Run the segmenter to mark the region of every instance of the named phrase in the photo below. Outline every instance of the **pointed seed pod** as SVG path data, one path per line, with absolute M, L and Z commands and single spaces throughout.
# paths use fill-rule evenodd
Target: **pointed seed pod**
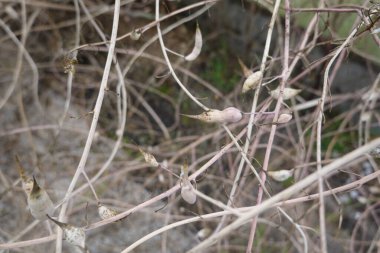
M 243 73 L 245 78 L 247 78 L 253 74 L 253 73 L 243 62 L 239 57 L 238 60 L 238 61 Z
M 98 213 L 102 220 L 104 220 L 115 216 L 119 213 L 117 211 L 99 203 L 98 204 Z
M 196 195 L 195 190 L 190 181 L 185 181 L 182 183 L 181 190 L 181 195 L 184 200 L 188 203 L 190 204 L 194 204 L 196 201 Z
M 203 240 L 209 236 L 210 236 L 210 235 L 212 231 L 211 229 L 206 227 L 207 228 L 204 228 L 198 231 L 197 236 L 200 240 Z
M 360 117 L 360 121 L 362 122 L 366 122 L 370 121 L 371 117 L 371 113 L 369 112 L 365 112 L 361 114 Z
M 17 154 L 15 157 L 17 165 L 18 172 L 22 182 L 22 188 L 27 195 L 28 195 L 31 193 L 33 186 L 33 179 L 27 176 L 26 177 L 25 171 L 22 165 L 21 164 L 20 160 Z
M 279 124 L 281 124 L 289 122 L 292 118 L 292 114 L 290 113 L 284 113 L 280 114 L 278 119 L 277 122 Z
M 65 74 L 70 73 L 74 74 L 75 72 L 75 65 L 79 63 L 78 62 L 77 58 L 72 56 L 73 55 L 67 55 L 65 56 L 64 56 L 62 64 L 64 69 L 64 72 Z
M 188 165 L 186 160 L 183 165 L 181 167 L 180 179 L 184 181 L 189 181 L 188 174 Z
M 242 115 L 241 111 L 234 107 L 228 107 L 222 111 L 222 115 L 223 121 L 222 123 L 234 123 L 238 122 L 242 119 Z
M 47 216 L 48 218 L 60 227 L 63 231 L 63 238 L 69 243 L 75 246 L 78 246 L 82 248 L 82 249 L 86 249 L 85 242 L 86 237 L 85 236 L 84 228 L 76 227 L 59 221 L 52 218 L 48 215 Z
M 268 171 L 268 175 L 276 181 L 281 182 L 285 181 L 289 178 L 293 176 L 293 174 L 294 170 L 292 169 L 290 170 L 284 170 L 272 171 Z
M 158 167 L 159 165 L 159 164 L 156 159 L 153 155 L 144 151 L 140 148 L 139 147 L 140 154 L 141 152 L 144 157 L 145 161 L 149 164 L 154 167 Z
M 54 213 L 54 207 L 53 203 L 50 198 L 45 189 L 41 188 L 38 184 L 34 176 L 33 177 L 33 186 L 32 190 L 28 196 L 27 200 L 28 204 L 28 206 L 32 215 L 35 219 L 43 221 L 47 219 L 46 214 L 51 215 Z
M 380 194 L 380 187 L 378 186 L 370 186 L 368 189 L 371 194 L 376 194 L 376 195 Z
M 186 162 L 185 163 L 181 168 L 181 172 L 180 176 L 181 182 L 181 195 L 184 200 L 188 203 L 190 204 L 194 204 L 196 201 L 196 195 L 194 191 L 194 188 L 189 180 L 188 175 L 188 166 Z
M 247 91 L 256 89 L 260 83 L 263 77 L 263 73 L 261 71 L 257 71 L 248 76 L 247 78 L 244 82 L 242 90 L 242 93 L 246 93 Z
M 135 29 L 131 32 L 130 37 L 131 39 L 136 41 L 139 40 L 142 34 L 141 29 Z
M 301 89 L 285 88 L 284 87 L 283 94 L 283 100 L 287 100 L 295 96 L 301 92 Z M 270 91 L 270 95 L 275 99 L 279 99 L 280 95 L 280 87 L 278 87 L 274 90 Z
M 195 42 L 194 47 L 191 53 L 186 56 L 185 55 L 185 60 L 188 61 L 192 61 L 196 59 L 200 54 L 202 47 L 203 42 L 202 37 L 201 31 L 198 24 L 197 23 L 195 38 Z
M 192 115 L 182 114 L 185 116 L 196 119 L 206 122 L 211 123 L 235 123 L 241 120 L 242 119 L 242 115 L 241 111 L 234 107 L 228 107 L 222 111 L 214 109 L 204 112 L 198 115 Z

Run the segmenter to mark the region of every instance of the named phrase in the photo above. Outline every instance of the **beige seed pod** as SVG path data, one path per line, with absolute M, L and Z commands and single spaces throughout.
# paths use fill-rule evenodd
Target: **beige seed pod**
M 20 160 L 17 154 L 15 157 L 17 165 L 18 172 L 22 182 L 22 188 L 27 195 L 27 196 L 31 193 L 33 186 L 33 179 L 29 177 L 25 174 L 25 171 L 22 165 L 21 164 Z
M 98 213 L 102 220 L 104 220 L 115 216 L 119 213 L 113 209 L 110 208 L 99 203 L 98 204 Z
M 190 204 L 194 204 L 196 201 L 196 195 L 194 191 L 194 188 L 191 183 L 188 176 L 188 165 L 186 161 L 182 167 L 181 165 L 181 172 L 180 176 L 181 184 L 181 195 L 184 200 L 188 203 Z
M 234 123 L 238 122 L 242 119 L 242 115 L 241 111 L 234 107 L 228 107 L 222 111 L 222 114 L 223 122 L 220 123 Z
M 292 176 L 294 171 L 293 169 L 289 170 L 284 170 L 272 171 L 268 171 L 268 175 L 276 181 L 281 182 L 285 181 L 286 180 Z
M 185 162 L 181 167 L 180 179 L 183 181 L 189 181 L 188 174 L 188 165 L 186 160 Z
M 28 196 L 27 200 L 28 204 L 28 206 L 32 215 L 35 219 L 43 221 L 47 219 L 46 214 L 47 216 L 47 214 L 51 216 L 54 212 L 54 206 L 49 196 L 45 190 L 39 186 L 34 176 L 33 178 L 33 186 L 32 190 Z
M 260 83 L 263 77 L 263 73 L 261 71 L 257 71 L 248 76 L 244 82 L 242 90 L 242 93 L 245 93 L 250 90 L 256 89 Z
M 228 107 L 222 111 L 214 109 L 204 112 L 198 115 L 192 115 L 182 114 L 182 115 L 199 120 L 210 123 L 235 123 L 241 120 L 242 119 L 242 115 L 241 111 L 234 107 Z
M 289 122 L 292 118 L 292 114 L 290 113 L 284 113 L 280 114 L 278 119 L 277 122 L 279 124 L 281 124 Z
M 366 122 L 370 121 L 371 117 L 371 113 L 369 112 L 365 112 L 361 114 L 360 117 L 360 121 L 362 122 Z
M 253 73 L 243 62 L 239 57 L 238 60 L 238 61 L 243 73 L 245 78 L 247 78 L 253 74 Z
M 142 34 L 141 29 L 134 29 L 131 33 L 130 37 L 131 39 L 136 41 L 139 40 Z
M 260 71 L 253 72 L 244 64 L 240 58 L 238 58 L 238 61 L 244 75 L 244 76 L 246 79 L 243 84 L 242 91 L 242 93 L 246 93 L 247 91 L 255 89 L 260 83 L 263 77 L 263 73 Z
M 194 204 L 196 201 L 196 194 L 194 188 L 190 182 L 191 181 L 184 181 L 182 182 L 181 191 L 181 195 L 184 200 L 188 203 L 190 204 Z
M 376 194 L 376 195 L 380 194 L 380 187 L 378 186 L 370 186 L 368 189 L 371 194 Z
M 78 227 L 73 226 L 66 223 L 61 222 L 52 218 L 51 218 L 49 214 L 47 217 L 56 224 L 63 230 L 63 238 L 69 243 L 75 246 L 78 246 L 83 249 L 86 249 L 85 240 L 86 238 L 84 228 Z
M 301 89 L 285 88 L 284 87 L 283 94 L 283 100 L 287 100 L 295 96 L 301 92 Z M 270 95 L 275 99 L 279 99 L 280 95 L 280 87 L 278 87 L 274 90 L 270 91 Z
M 206 227 L 207 228 L 204 228 L 198 231 L 197 236 L 200 240 L 204 240 L 206 238 L 211 235 L 212 230 L 210 228 Z
M 194 47 L 191 53 L 186 56 L 185 55 L 185 60 L 188 61 L 192 61 L 196 59 L 200 54 L 202 47 L 203 42 L 202 37 L 201 31 L 198 24 L 197 23 L 195 38 L 195 42 Z
M 158 167 L 159 165 L 159 164 L 156 159 L 152 154 L 146 152 L 140 148 L 139 149 L 140 153 L 142 153 L 146 162 L 152 166 L 154 167 Z

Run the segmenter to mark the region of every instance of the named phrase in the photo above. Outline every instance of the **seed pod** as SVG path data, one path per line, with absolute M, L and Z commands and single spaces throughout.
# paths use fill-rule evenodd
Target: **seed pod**
M 64 72 L 65 74 L 70 73 L 74 74 L 75 72 L 75 65 L 78 64 L 78 60 L 74 57 L 71 55 L 68 55 L 64 56 L 62 63 L 64 70 Z
M 234 107 L 228 107 L 222 111 L 223 122 L 221 123 L 234 123 L 238 122 L 242 119 L 242 115 L 241 111 Z
M 85 235 L 84 228 L 77 227 L 70 225 L 66 223 L 63 223 L 50 217 L 51 216 L 47 215 L 48 218 L 60 227 L 63 231 L 63 238 L 69 243 L 75 246 L 78 246 L 83 249 L 86 249 L 85 240 Z
M 250 90 L 256 89 L 260 83 L 263 77 L 263 73 L 261 71 L 257 71 L 248 76 L 247 78 L 244 82 L 242 90 L 242 93 L 245 93 Z
M 371 113 L 367 112 L 365 112 L 361 114 L 360 117 L 360 121 L 362 122 L 366 122 L 370 121 L 371 117 Z
M 47 219 L 46 214 L 50 215 L 51 216 L 54 212 L 54 206 L 49 196 L 45 190 L 39 186 L 34 176 L 33 179 L 33 186 L 32 190 L 28 196 L 27 200 L 29 209 L 30 209 L 32 215 L 35 219 L 43 221 Z
M 119 213 L 113 209 L 110 208 L 103 205 L 99 203 L 98 204 L 98 213 L 102 220 L 104 220 L 115 216 Z
M 242 115 L 241 111 L 234 107 L 228 107 L 222 111 L 214 109 L 204 112 L 198 115 L 191 115 L 183 114 L 183 115 L 191 118 L 198 119 L 205 122 L 212 123 L 235 123 L 241 120 L 242 119 Z
M 281 124 L 289 122 L 292 118 L 292 114 L 288 113 L 283 113 L 282 115 L 281 113 L 277 121 L 278 124 Z
M 197 23 L 195 38 L 195 42 L 194 47 L 192 51 L 189 55 L 185 56 L 185 60 L 188 61 L 192 61 L 196 59 L 200 54 L 202 46 L 203 41 L 202 40 L 202 36 L 201 31 L 198 24 Z
M 238 60 L 238 61 L 243 73 L 245 78 L 247 78 L 253 74 L 253 73 L 243 62 L 239 57 Z
M 18 155 L 15 156 L 16 160 L 18 172 L 22 182 L 22 187 L 26 194 L 28 195 L 31 193 L 33 186 L 33 179 L 29 177 L 25 174 L 25 171 L 22 165 L 21 164 L 20 160 L 18 156 Z
M 194 204 L 196 201 L 196 194 L 194 188 L 190 182 L 191 181 L 184 181 L 182 182 L 181 191 L 181 195 L 184 200 L 188 203 L 190 204 Z
M 206 227 L 207 228 L 204 228 L 198 231 L 197 236 L 200 240 L 204 240 L 206 238 L 210 235 L 212 231 L 211 229 Z
M 380 193 L 380 187 L 378 186 L 370 186 L 368 189 L 371 194 L 374 194 L 379 195 Z
M 301 92 L 301 89 L 285 88 L 284 87 L 283 94 L 283 100 L 287 100 L 295 96 Z M 270 91 L 270 95 L 275 99 L 279 99 L 280 95 L 280 87 L 278 87 L 274 90 Z
M 181 195 L 184 200 L 188 203 L 190 204 L 194 204 L 196 201 L 196 195 L 194 191 L 194 188 L 189 180 L 188 173 L 188 165 L 186 161 L 182 167 L 181 165 L 181 172 L 180 176 L 181 184 Z
M 140 148 L 139 149 L 140 153 L 142 153 L 146 162 L 152 166 L 154 167 L 158 167 L 159 165 L 159 164 L 153 155 L 144 151 Z
M 371 150 L 369 154 L 374 157 L 376 158 L 380 158 L 380 146 L 379 146 L 375 148 L 372 150 Z
M 138 38 L 140 38 L 142 34 L 141 29 L 134 29 L 131 33 L 130 37 L 131 39 L 136 41 L 140 39 Z
M 284 170 L 272 171 L 268 171 L 268 175 L 274 179 L 275 181 L 282 182 L 286 180 L 292 176 L 294 170 L 292 169 L 290 170 Z

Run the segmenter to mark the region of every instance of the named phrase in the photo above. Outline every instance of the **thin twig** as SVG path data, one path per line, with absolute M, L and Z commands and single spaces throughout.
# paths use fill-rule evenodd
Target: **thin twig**
M 77 181 L 85 166 L 95 134 L 96 129 L 104 96 L 105 91 L 107 87 L 107 83 L 109 75 L 115 47 L 119 20 L 120 6 L 120 0 L 115 0 L 115 5 L 113 21 L 111 39 L 110 48 L 108 54 L 98 95 L 94 110 L 93 117 L 90 129 L 88 136 L 81 159 L 64 198 L 67 199 L 73 191 Z M 58 220 L 62 220 L 65 216 L 66 211 L 68 206 L 68 202 L 64 202 L 61 208 Z M 61 253 L 61 244 L 62 236 L 57 237 L 56 253 Z
M 280 96 L 277 101 L 275 109 L 275 113 L 273 121 L 274 123 L 278 121 L 279 114 L 283 99 L 282 100 L 283 95 L 283 91 L 285 88 L 289 75 L 289 53 L 290 47 L 289 49 L 290 26 L 290 11 L 288 10 L 285 12 L 285 27 L 284 50 L 284 55 L 282 76 L 280 86 Z M 277 125 L 273 123 L 267 144 L 267 147 L 264 159 L 262 172 L 261 175 L 261 179 L 265 184 L 266 178 L 266 172 L 268 169 L 269 161 L 275 134 L 277 129 Z M 246 252 L 249 253 L 252 251 L 253 243 L 256 230 L 257 220 L 257 216 L 255 216 L 252 221 L 250 234 Z M 259 188 L 257 199 L 257 205 L 261 204 L 263 193 L 263 189 L 262 184 Z M 285 0 L 285 7 L 289 10 L 290 5 L 288 0 Z

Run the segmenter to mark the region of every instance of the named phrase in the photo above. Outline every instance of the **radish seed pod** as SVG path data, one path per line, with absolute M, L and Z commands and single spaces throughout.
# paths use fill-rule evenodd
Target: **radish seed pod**
M 293 97 L 294 97 L 301 92 L 301 89 L 285 88 L 284 87 L 283 94 L 283 100 L 287 100 Z M 278 87 L 274 90 L 270 91 L 270 95 L 275 99 L 279 99 L 281 93 L 280 91 L 280 87 Z
M 211 123 L 223 123 L 221 124 L 228 123 L 234 123 L 238 122 L 242 119 L 242 115 L 241 111 L 234 107 L 229 107 L 221 111 L 216 109 L 212 109 L 208 111 L 202 113 L 198 115 L 192 115 L 182 114 L 185 116 L 196 119 L 206 122 Z
M 45 189 L 41 188 L 38 184 L 34 176 L 33 179 L 33 186 L 32 190 L 28 196 L 27 200 L 28 204 L 28 206 L 32 215 L 35 219 L 43 221 L 47 219 L 46 214 L 47 214 L 51 216 L 54 212 L 54 207 L 53 203 L 50 198 Z

